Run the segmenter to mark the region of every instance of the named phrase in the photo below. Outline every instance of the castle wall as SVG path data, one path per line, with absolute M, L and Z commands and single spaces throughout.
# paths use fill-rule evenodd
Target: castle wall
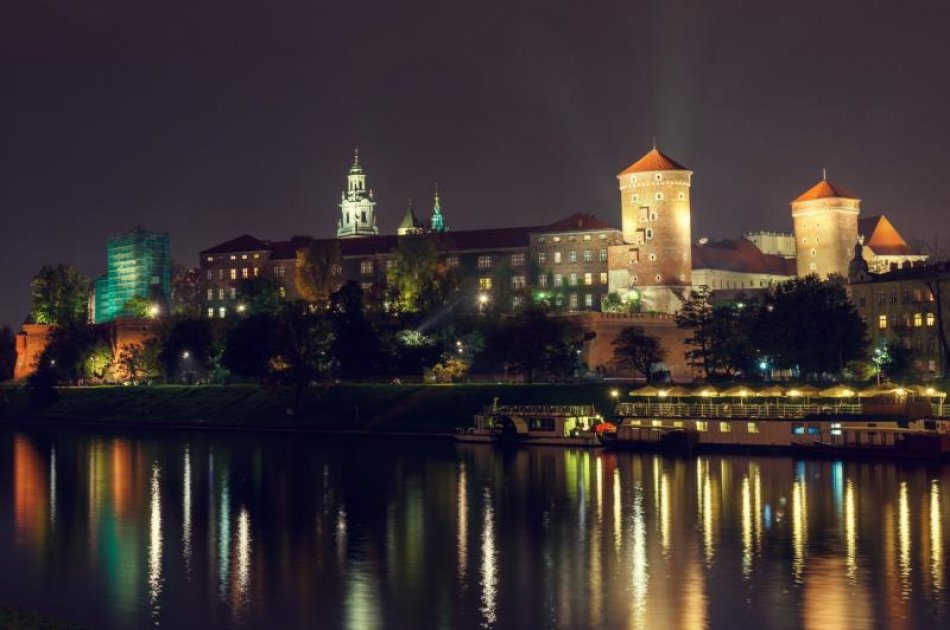
M 835 273 L 847 278 L 849 263 L 852 257 L 855 244 L 858 240 L 858 218 L 860 202 L 855 199 L 833 198 L 824 198 L 792 203 L 792 211 L 797 251 L 797 270 L 799 277 L 815 273 L 823 279 Z
M 16 337 L 16 359 L 14 373 L 14 379 L 25 379 L 34 373 L 43 352 L 48 345 L 55 327 L 50 325 L 34 324 L 24 324 L 21 330 Z
M 672 315 L 664 314 L 632 314 L 587 313 L 577 316 L 579 322 L 589 331 L 595 333 L 595 337 L 585 344 L 584 359 L 592 370 L 601 371 L 606 377 L 627 378 L 640 378 L 639 374 L 621 369 L 613 363 L 613 342 L 624 328 L 631 326 L 641 326 L 648 333 L 658 338 L 666 353 L 664 365 L 669 370 L 674 381 L 680 382 L 693 380 L 694 374 L 685 359 L 687 332 L 677 327 Z

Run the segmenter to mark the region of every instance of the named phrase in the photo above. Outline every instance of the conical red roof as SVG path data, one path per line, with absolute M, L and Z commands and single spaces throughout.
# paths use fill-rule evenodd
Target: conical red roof
M 683 170 L 690 170 L 662 153 L 655 147 L 634 163 L 629 166 L 619 174 L 623 175 L 644 172 L 660 171 Z
M 828 181 L 823 179 L 795 199 L 794 202 L 807 201 L 826 198 L 835 198 L 858 199 L 859 198 L 840 187 L 835 185 Z

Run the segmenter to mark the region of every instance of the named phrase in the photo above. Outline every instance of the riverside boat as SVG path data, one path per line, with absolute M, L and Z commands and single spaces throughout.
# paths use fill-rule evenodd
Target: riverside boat
M 950 456 L 950 421 L 941 419 L 913 419 L 864 417 L 821 415 L 797 419 L 681 418 L 624 418 L 614 434 L 606 434 L 603 441 L 610 448 L 641 450 L 665 450 L 683 452 L 720 449 L 747 450 L 788 450 L 810 456 L 857 456 L 907 458 L 941 458 Z
M 489 443 L 503 445 L 558 446 L 593 448 L 602 446 L 600 437 L 604 428 L 614 426 L 604 422 L 593 405 L 498 405 L 496 401 L 474 416 L 474 427 L 457 428 L 455 437 L 458 442 L 469 443 Z

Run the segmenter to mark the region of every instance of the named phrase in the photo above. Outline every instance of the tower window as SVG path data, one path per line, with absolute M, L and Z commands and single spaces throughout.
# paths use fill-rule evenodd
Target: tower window
M 661 276 L 660 274 L 656 274 L 655 279 L 658 282 L 662 281 L 661 280 Z
M 653 238 L 653 229 L 651 228 L 646 228 L 645 232 L 645 236 L 646 240 L 652 240 Z
M 810 251 L 810 255 L 814 257 L 815 255 L 816 257 L 817 252 L 815 248 L 812 248 Z
M 656 173 L 654 177 L 656 178 L 654 179 L 658 181 L 662 180 L 662 174 L 658 173 Z
M 878 318 L 878 328 L 883 330 L 887 328 L 887 315 L 885 314 L 881 314 Z
M 639 202 L 640 199 L 638 194 L 634 194 L 632 197 L 632 201 L 635 202 Z
M 663 194 L 662 192 L 658 192 L 657 194 L 656 192 L 655 199 L 658 201 L 663 200 Z
M 681 200 L 685 200 L 685 193 L 681 192 L 679 192 L 678 195 L 678 199 Z
M 649 256 L 649 260 L 652 261 L 656 261 L 657 259 L 657 255 L 654 253 L 650 253 Z

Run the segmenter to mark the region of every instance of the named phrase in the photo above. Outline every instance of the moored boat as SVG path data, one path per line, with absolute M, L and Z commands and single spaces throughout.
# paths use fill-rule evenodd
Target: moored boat
M 474 416 L 474 426 L 457 429 L 455 439 L 460 442 L 477 443 L 490 443 L 502 445 L 558 446 L 593 448 L 602 446 L 600 436 L 606 429 L 614 426 L 605 422 L 592 405 L 498 405 L 496 401 Z

